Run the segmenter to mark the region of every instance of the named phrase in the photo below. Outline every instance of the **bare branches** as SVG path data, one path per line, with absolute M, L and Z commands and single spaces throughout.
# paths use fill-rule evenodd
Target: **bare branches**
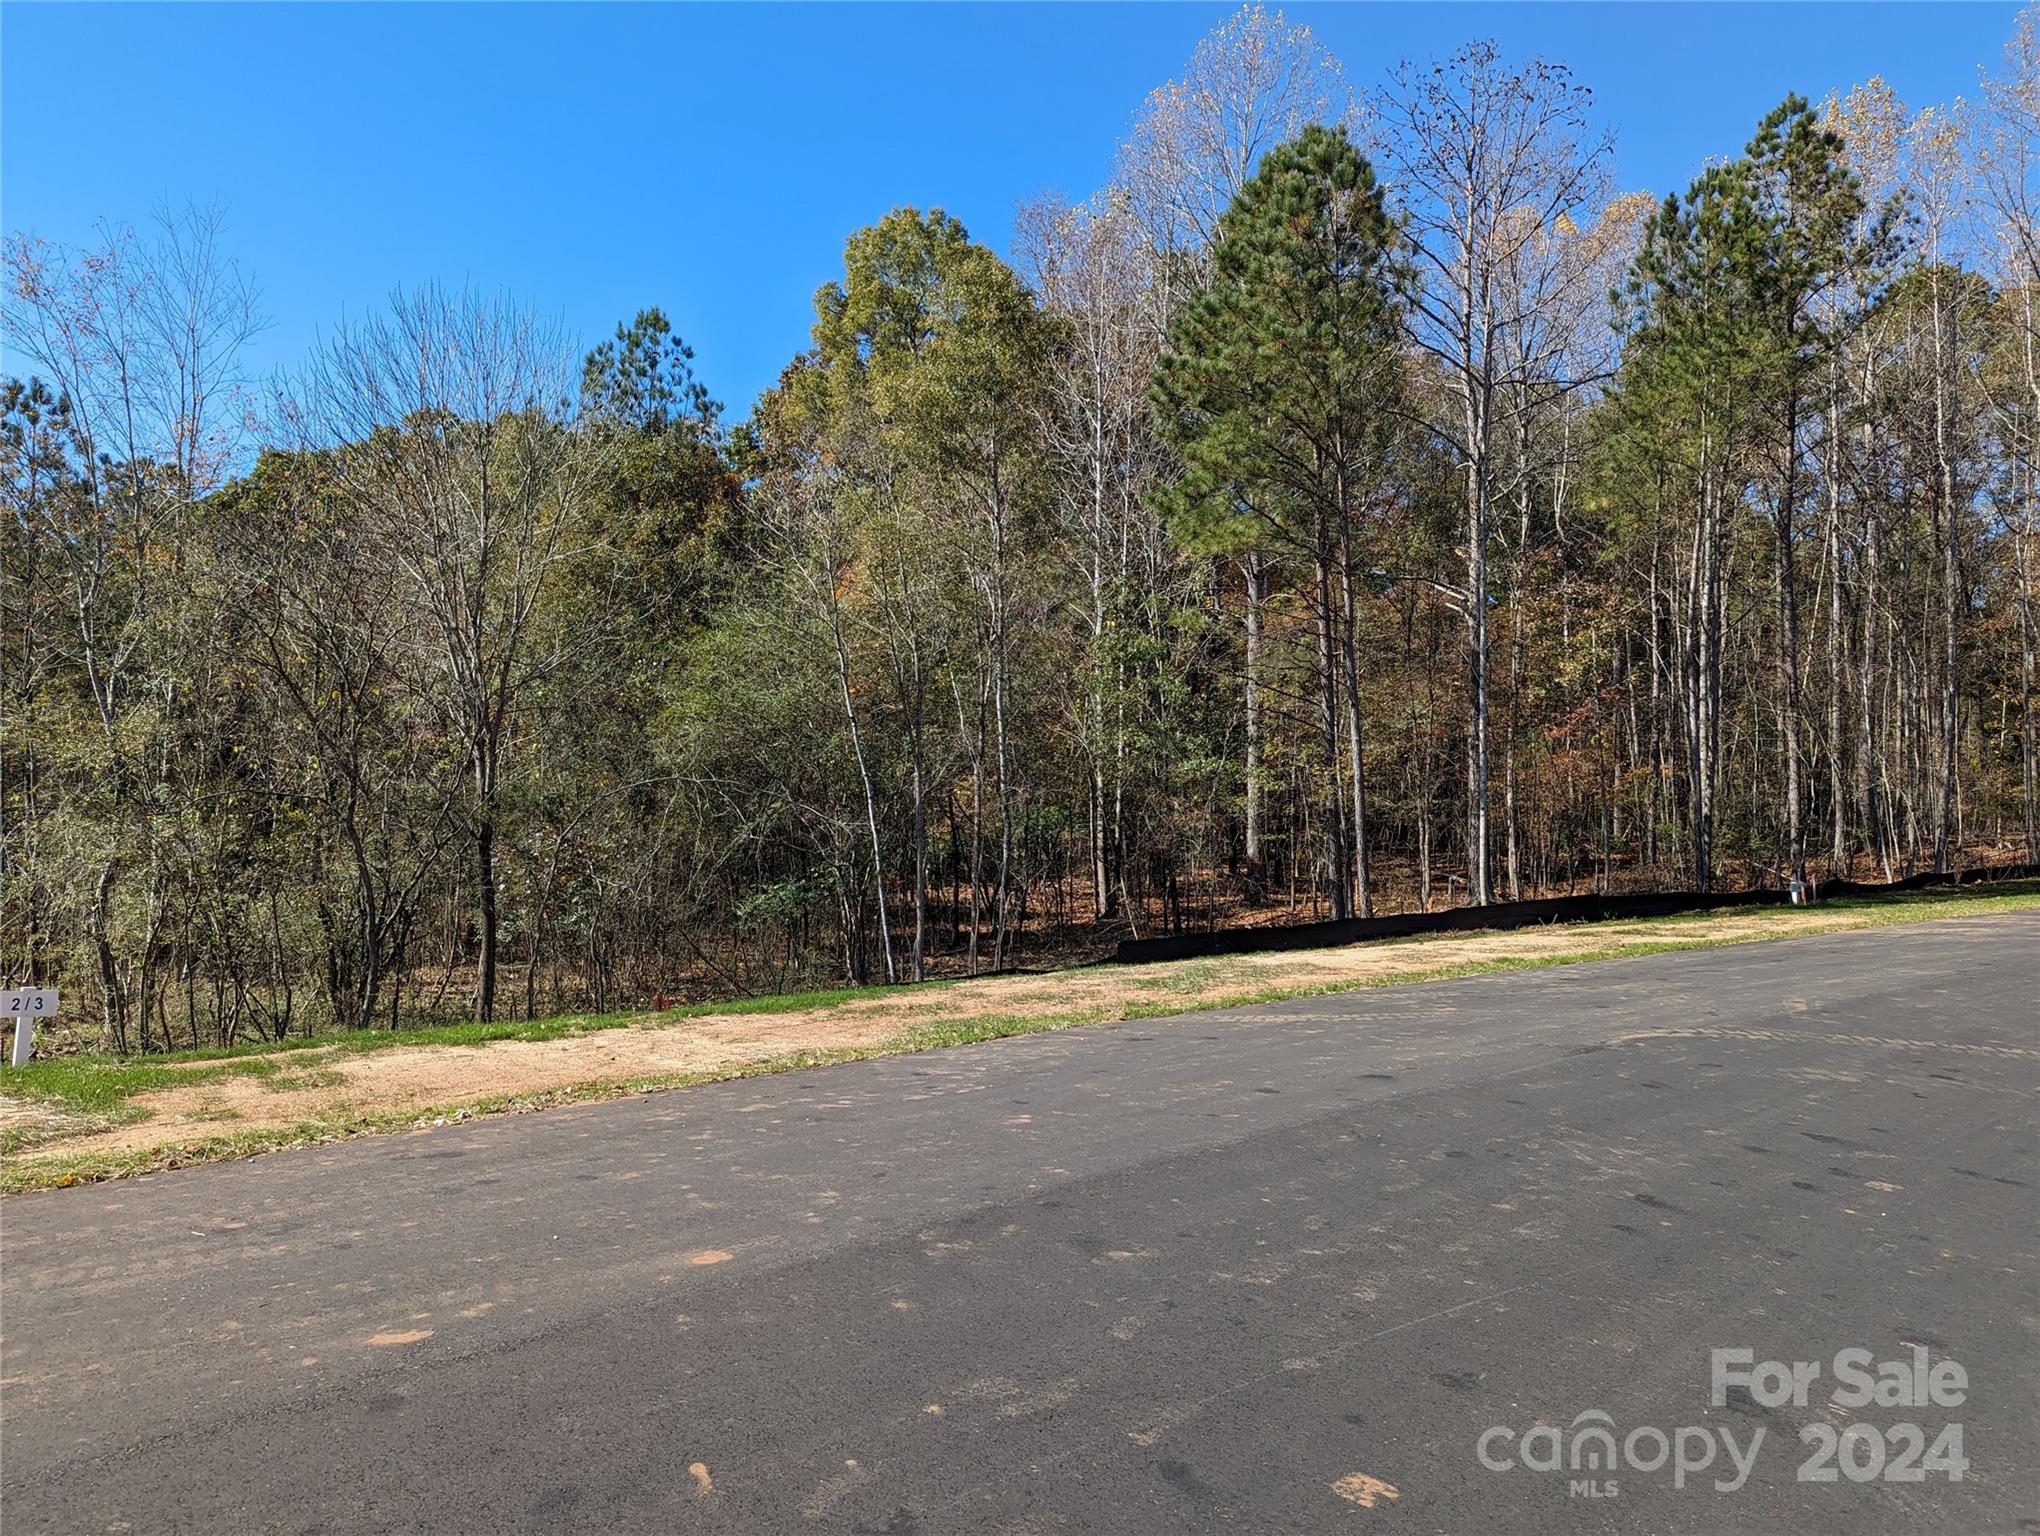
M 1200 253 L 1215 237 L 1219 217 L 1252 175 L 1262 155 L 1312 123 L 1356 127 L 1356 105 L 1341 68 L 1307 26 L 1288 22 L 1281 11 L 1270 12 L 1255 0 L 1198 43 L 1184 75 L 1150 94 L 1119 157 L 1117 179 L 1158 250 Z
M 1443 364 L 1462 392 L 1548 377 L 1570 331 L 1554 318 L 1580 307 L 1579 285 L 1592 274 L 1593 246 L 1581 244 L 1580 231 L 1599 226 L 1610 192 L 1611 135 L 1589 125 L 1591 93 L 1562 66 L 1535 60 L 1517 69 L 1504 64 L 1493 44 L 1481 41 L 1443 63 L 1399 65 L 1374 99 L 1392 190 L 1407 221 L 1409 247 L 1418 268 L 1412 341 Z
M 558 669 L 578 645 L 575 635 L 540 610 L 571 564 L 589 553 L 590 507 L 609 438 L 573 431 L 574 358 L 559 331 L 506 301 L 430 288 L 394 295 L 388 314 L 340 330 L 315 358 L 285 410 L 309 450 L 318 454 L 362 535 L 407 577 L 407 594 L 444 685 L 436 698 L 469 763 L 484 959 L 477 978 L 476 1017 L 493 1016 L 496 936 L 494 844 L 501 805 L 503 764 L 517 714 L 535 685 Z

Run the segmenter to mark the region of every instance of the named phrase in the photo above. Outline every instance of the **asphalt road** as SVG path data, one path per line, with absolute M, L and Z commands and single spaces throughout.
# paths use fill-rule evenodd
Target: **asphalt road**
M 478 1123 L 6 1201 L 0 1208 L 0 1509 L 8 1534 L 69 1531 L 1104 1532 L 2032 1532 L 2040 1529 L 2040 1011 L 2040 914 L 2019 914 L 1519 973 L 1069 1032 Z M 1837 1351 L 1913 1363 L 1915 1347 L 1968 1373 L 1960 1404 L 1835 1407 Z M 1490 1470 L 1481 1460 L 1547 1462 L 1551 1441 L 1522 1435 L 1599 1411 L 1620 1441 L 1612 1470 Z M 1804 1406 L 1747 1388 L 1712 1403 L 1711 1349 L 1820 1365 Z M 1866 1468 L 1922 1469 L 1900 1424 L 1963 1425 L 1964 1477 L 1853 1481 Z M 1831 1482 L 1797 1480 L 1824 1424 L 1841 1440 Z M 1686 1475 L 1653 1461 L 1652 1428 L 1715 1464 Z M 1733 1492 L 1712 1486 L 1734 1470 L 1723 1430 L 1752 1469 Z

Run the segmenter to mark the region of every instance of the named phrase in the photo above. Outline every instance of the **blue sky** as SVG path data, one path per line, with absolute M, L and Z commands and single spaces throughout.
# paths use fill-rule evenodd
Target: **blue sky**
M 806 339 L 814 288 L 838 272 L 844 236 L 900 203 L 943 206 L 1004 251 L 1016 202 L 1050 187 L 1081 197 L 1103 180 L 1132 113 L 1230 6 L 44 5 L 15 2 L 0 10 L 0 219 L 8 229 L 79 242 L 99 218 L 140 222 L 164 200 L 227 204 L 229 244 L 258 281 L 271 323 L 250 360 L 258 371 L 293 364 L 335 319 L 381 303 L 394 285 L 436 279 L 514 293 L 592 342 L 641 305 L 660 304 L 692 345 L 709 387 L 739 415 Z M 1474 35 L 1570 64 L 1615 130 L 1622 184 L 1660 193 L 1683 184 L 1706 157 L 1738 149 L 1758 117 L 1791 89 L 1814 97 L 1880 73 L 1914 105 L 1974 92 L 1978 65 L 1996 66 L 2014 5 L 1291 5 L 1364 85 L 1398 59 L 1448 53 Z

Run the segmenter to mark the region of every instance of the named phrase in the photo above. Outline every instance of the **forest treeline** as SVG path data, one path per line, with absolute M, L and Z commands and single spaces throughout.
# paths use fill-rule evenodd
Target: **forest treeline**
M 1006 260 L 940 211 L 898 208 L 855 234 L 816 300 L 811 342 L 741 421 L 711 399 L 663 314 L 647 308 L 590 353 L 517 304 L 428 287 L 337 329 L 300 371 L 258 390 L 242 374 L 258 308 L 215 214 L 186 211 L 73 251 L 18 233 L 6 246 L 4 813 L 0 973 L 65 989 L 84 1036 L 125 1052 L 301 1033 L 1032 966 L 1185 926 L 1383 912 L 1559 892 L 1891 876 L 2037 849 L 2033 585 L 2040 468 L 2040 43 L 2030 9 L 1972 100 L 1913 111 L 1875 81 L 1819 104 L 1789 98 L 1673 196 L 1622 193 L 1587 90 L 1565 68 L 1476 45 L 1357 90 L 1307 30 L 1253 6 L 1214 32 L 1139 112 L 1104 191 L 1023 207 Z

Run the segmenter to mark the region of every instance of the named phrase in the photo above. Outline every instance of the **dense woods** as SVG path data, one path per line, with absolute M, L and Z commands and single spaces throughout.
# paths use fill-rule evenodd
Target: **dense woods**
M 1996 857 L 2036 859 L 2035 587 L 2040 490 L 2040 37 L 2030 10 L 1970 101 L 1913 109 L 1875 81 L 1823 103 L 1789 99 L 1671 196 L 1622 191 L 1585 83 L 1480 43 L 1357 91 L 1307 31 L 1255 6 L 1216 31 L 1136 115 L 1110 187 L 1022 208 L 1007 261 L 940 210 L 894 209 L 855 233 L 816 296 L 811 343 L 740 421 L 707 395 L 683 340 L 649 307 L 590 352 L 518 306 L 464 291 L 406 290 L 273 386 L 245 378 L 241 351 L 261 319 L 218 216 L 188 211 L 75 251 L 16 234 L 6 248 L 4 711 L 0 972 L 67 991 L 86 1035 L 124 1052 L 285 1035 L 1044 965 L 1150 932 L 1602 890 L 1890 876 Z

